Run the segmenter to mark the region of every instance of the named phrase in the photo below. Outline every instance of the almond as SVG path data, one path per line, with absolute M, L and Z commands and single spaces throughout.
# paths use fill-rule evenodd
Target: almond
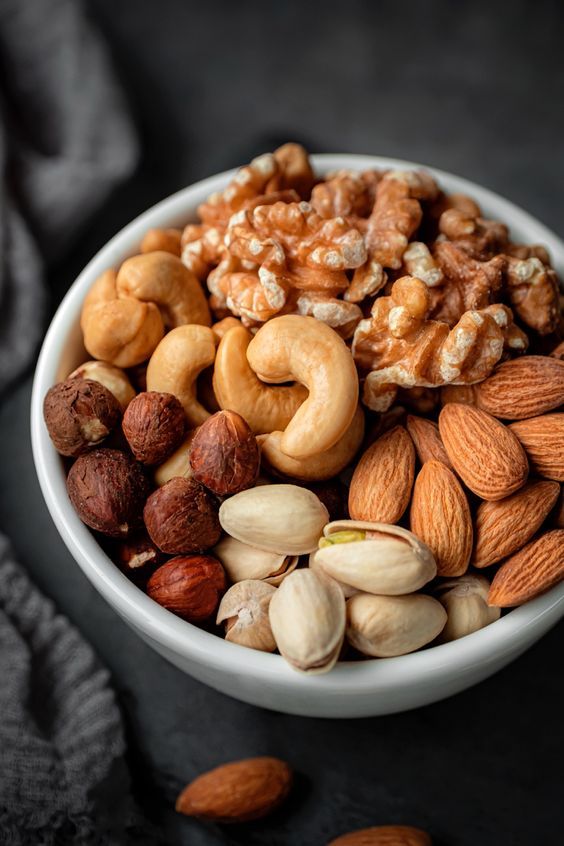
M 441 406 L 453 402 L 471 405 L 476 405 L 475 385 L 445 385 L 440 390 Z
M 564 404 L 564 361 L 548 356 L 524 356 L 503 363 L 496 368 L 492 375 L 475 387 L 476 403 L 478 407 L 499 418 L 514 420 L 520 420 L 543 414 Z
M 472 519 L 467 498 L 459 482 L 453 472 L 441 462 L 433 460 L 425 463 L 419 473 L 415 482 L 410 514 L 411 530 L 428 545 L 435 557 L 438 576 L 460 576 L 466 572 L 471 554 L 473 538 Z
M 560 413 L 544 415 L 513 423 L 509 427 L 517 437 L 525 449 L 532 472 L 542 477 L 557 481 L 564 482 L 564 414 Z
M 500 607 L 511 607 L 520 605 L 530 600 L 554 586 L 564 578 L 564 529 L 555 529 L 547 532 L 531 542 L 504 562 L 493 579 L 488 597 L 488 604 Z
M 434 422 L 425 418 L 408 415 L 406 423 L 407 429 L 414 443 L 419 460 L 423 465 L 426 461 L 433 460 L 441 461 L 443 464 L 452 469 L 451 463 L 448 457 L 440 436 L 438 425 Z
M 406 429 L 401 426 L 396 426 L 376 440 L 361 457 L 352 477 L 349 493 L 349 511 L 351 519 L 388 523 L 395 523 L 400 519 L 408 506 L 413 485 L 415 468 L 415 451 L 413 443 Z
M 550 520 L 551 525 L 557 528 L 564 528 L 564 488 L 561 487 L 560 493 L 556 504 Z
M 291 788 L 292 780 L 292 773 L 288 764 L 281 760 L 273 757 L 257 757 L 225 764 L 199 776 L 184 788 L 176 802 L 176 810 L 186 815 L 226 823 L 239 823 L 264 817 L 280 805 L 286 798 Z
M 471 563 L 478 568 L 486 567 L 497 562 L 521 549 L 540 527 L 555 504 L 559 494 L 559 486 L 556 482 L 541 481 L 528 484 L 515 494 L 497 502 L 484 502 L 477 509 L 474 526 L 475 532 L 475 544 Z
M 398 825 L 372 827 L 355 831 L 343 835 L 331 841 L 327 846 L 432 846 L 431 838 L 427 833 L 415 827 Z
M 524 451 L 516 436 L 505 426 L 490 414 L 470 406 L 457 403 L 448 403 L 441 412 L 439 419 L 439 429 L 445 448 L 454 468 L 469 489 L 485 500 L 495 501 L 510 495 L 520 488 L 526 481 L 528 473 L 528 462 Z

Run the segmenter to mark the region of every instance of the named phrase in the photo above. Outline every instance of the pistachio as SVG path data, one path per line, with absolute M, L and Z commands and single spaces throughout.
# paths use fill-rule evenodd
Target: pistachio
M 343 642 L 345 627 L 345 600 L 340 587 L 332 580 L 309 569 L 298 569 L 288 576 L 272 598 L 269 611 L 270 621 L 277 646 L 282 655 L 294 669 L 309 673 L 322 673 L 332 669 L 337 659 Z
M 245 580 L 261 580 L 275 586 L 279 585 L 288 574 L 294 570 L 298 562 L 298 556 L 291 556 L 256 548 L 227 535 L 218 544 L 214 549 L 214 553 L 222 563 L 231 581 L 235 583 Z
M 343 587 L 380 595 L 404 595 L 418 590 L 436 576 L 436 564 L 431 550 L 411 532 L 395 525 L 354 521 L 329 523 L 324 529 L 324 536 L 319 543 L 319 548 L 314 557 L 314 567 L 340 583 Z
M 277 589 L 261 580 L 248 579 L 239 582 L 231 587 L 224 596 L 219 606 L 216 624 L 225 623 L 225 639 L 243 646 L 267 652 L 275 651 L 276 646 L 269 619 L 268 611 L 271 600 Z
M 320 565 L 316 561 L 317 550 L 309 554 L 308 566 L 317 573 L 322 575 L 326 575 Z M 346 600 L 347 599 L 360 591 L 357 590 L 357 589 L 342 583 L 335 580 L 341 589 Z
M 484 576 L 467 574 L 458 578 L 449 579 L 443 582 L 438 589 L 438 598 L 447 612 L 448 620 L 441 634 L 441 640 L 445 642 L 455 640 L 481 629 L 500 618 L 501 608 L 488 606 L 487 600 L 490 586 L 489 582 Z
M 376 596 L 365 593 L 359 593 L 347 601 L 347 638 L 354 647 L 364 654 L 375 657 L 390 657 L 402 655 L 415 651 L 436 638 L 444 627 L 448 617 L 440 602 L 426 595 L 414 594 L 407 596 Z
M 347 543 L 365 540 L 366 536 L 366 531 L 342 530 L 329 535 L 330 536 L 321 538 L 318 545 L 320 549 L 337 544 Z
M 299 555 L 309 553 L 317 547 L 317 542 L 324 526 L 328 520 L 328 512 L 317 496 L 307 489 L 293 485 L 275 484 L 256 487 L 241 492 L 224 501 L 219 512 L 220 523 L 226 533 L 248 545 L 285 555 Z

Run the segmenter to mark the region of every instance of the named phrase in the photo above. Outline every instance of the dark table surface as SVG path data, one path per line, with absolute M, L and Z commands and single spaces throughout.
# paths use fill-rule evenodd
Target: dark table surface
M 476 180 L 517 202 L 558 232 L 564 219 L 563 5 L 558 2 L 446 2 L 246 3 L 91 0 L 90 11 L 106 34 L 139 123 L 146 156 L 137 177 L 118 190 L 63 261 L 50 272 L 53 309 L 82 266 L 114 232 L 154 201 L 201 177 L 247 161 L 253 155 L 291 138 L 305 142 L 313 151 L 344 151 L 393 155 L 437 166 Z M 447 701 L 402 715 L 354 721 L 309 720 L 263 711 L 230 699 L 195 682 L 164 661 L 127 628 L 89 584 L 61 542 L 43 503 L 32 464 L 28 424 L 30 377 L 4 400 L 0 412 L 0 523 L 39 586 L 82 631 L 111 670 L 130 738 L 130 760 L 137 796 L 172 844 L 322 844 L 340 832 L 365 825 L 404 821 L 427 828 L 443 846 L 538 846 L 563 843 L 562 712 L 562 623 L 519 660 L 493 678 Z M 172 809 L 176 792 L 194 775 L 221 761 L 265 752 L 288 758 L 301 776 L 289 810 L 264 823 L 226 832 L 177 817 Z

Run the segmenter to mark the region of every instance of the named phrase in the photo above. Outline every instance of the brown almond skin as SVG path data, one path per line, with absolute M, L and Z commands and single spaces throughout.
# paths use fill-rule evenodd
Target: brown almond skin
M 523 356 L 500 364 L 487 379 L 475 386 L 476 403 L 479 408 L 501 419 L 520 420 L 544 414 L 564 404 L 564 362 L 552 356 Z
M 539 476 L 560 482 L 564 482 L 564 413 L 552 413 L 520 421 L 510 424 L 509 428 L 517 437 L 523 446 L 528 457 L 530 467 L 532 472 Z
M 432 846 L 432 841 L 429 835 L 421 829 L 409 826 L 391 825 L 389 826 L 380 826 L 357 830 L 341 836 L 331 841 L 327 846 Z
M 458 403 L 449 403 L 442 410 L 439 417 L 439 429 L 447 453 L 455 470 L 469 489 L 483 499 L 490 501 L 496 501 L 512 494 L 524 485 L 527 479 L 529 467 L 526 455 L 516 436 L 496 418 L 479 409 Z
M 459 576 L 464 574 L 467 570 L 472 550 L 473 537 L 472 518 L 467 498 L 458 480 L 452 471 L 441 462 L 432 460 L 425 463 L 421 469 L 415 481 L 410 514 L 410 522 L 413 533 L 428 545 L 437 561 L 437 576 Z
M 139 464 L 130 456 L 118 450 L 108 449 L 99 449 L 80 456 L 71 467 L 67 479 L 67 490 L 72 503 L 82 521 L 91 528 L 111 537 L 125 538 L 134 530 L 142 526 L 143 506 L 149 490 L 149 484 Z
M 550 589 L 564 578 L 564 529 L 553 529 L 532 541 L 504 562 L 493 579 L 488 596 L 488 604 L 497 607 L 512 607 L 521 605 Z
M 176 802 L 176 810 L 186 815 L 223 823 L 240 823 L 263 818 L 279 807 L 289 794 L 292 784 L 292 772 L 288 764 L 281 760 L 273 757 L 255 757 L 222 765 L 198 777 L 183 789 Z
M 118 401 L 110 391 L 100 383 L 90 379 L 72 378 L 51 387 L 45 397 L 43 407 L 44 418 L 51 440 L 59 453 L 68 457 L 76 457 L 101 445 L 103 441 L 120 422 L 122 411 Z
M 202 622 L 216 613 L 221 598 L 226 588 L 226 574 L 220 562 L 211 555 L 192 555 L 190 556 L 178 556 L 170 560 L 155 571 L 147 583 L 147 593 L 153 600 L 173 613 L 192 623 Z
M 190 453 L 190 461 L 193 477 L 218 496 L 232 495 L 254 486 L 258 477 L 260 462 L 260 452 L 256 437 L 243 417 L 234 411 L 222 410 L 211 416 L 197 429 L 191 444 Z
M 555 506 L 549 521 L 550 525 L 556 528 L 564 528 L 564 487 L 561 486 L 560 492 Z
M 390 523 L 395 523 L 401 518 L 409 503 L 413 486 L 415 467 L 415 449 L 410 436 L 403 426 L 397 426 L 382 435 L 364 452 L 355 469 L 349 491 L 349 511 L 351 519 Z
M 427 461 L 434 460 L 440 461 L 446 466 L 452 469 L 452 465 L 442 442 L 439 431 L 438 425 L 434 422 L 425 418 L 412 415 L 407 415 L 406 427 L 414 443 L 419 460 L 422 465 Z
M 151 494 L 146 503 L 143 513 L 144 522 L 151 539 L 165 553 L 174 554 L 200 552 L 211 548 L 218 542 L 221 532 L 218 514 L 218 504 L 213 496 L 195 480 L 182 477 L 174 477 Z
M 130 447 L 137 460 L 148 465 L 159 464 L 166 460 L 182 442 L 186 427 L 186 417 L 181 404 L 175 396 L 169 393 L 153 392 L 142 392 L 132 399 L 125 412 L 122 423 L 122 429 Z
M 537 531 L 549 514 L 558 499 L 560 488 L 556 482 L 538 481 L 529 483 L 516 493 L 496 502 L 482 502 L 477 509 L 474 524 L 475 541 L 471 564 L 477 568 L 483 568 L 494 564 L 521 549 Z

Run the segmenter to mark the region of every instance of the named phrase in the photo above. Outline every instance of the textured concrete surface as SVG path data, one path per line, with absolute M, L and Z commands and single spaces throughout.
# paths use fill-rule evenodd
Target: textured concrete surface
M 508 196 L 558 231 L 564 218 L 562 4 L 545 0 L 534 3 L 404 2 L 246 3 L 90 0 L 91 13 L 104 30 L 134 106 L 145 147 L 144 163 L 135 180 L 120 189 L 50 276 L 53 308 L 82 266 L 110 235 L 150 204 L 191 181 L 248 160 L 250 156 L 291 137 L 306 142 L 312 150 L 378 153 L 413 159 L 460 173 Z M 371 824 L 405 821 L 431 830 L 439 846 L 541 846 L 559 843 L 562 826 L 562 624 L 518 661 L 489 681 L 448 701 L 403 715 L 359 721 L 313 721 L 264 712 L 223 697 L 184 676 L 146 647 L 94 592 L 65 549 L 43 505 L 32 463 L 27 425 L 30 379 L 3 401 L 0 411 L 0 527 L 11 535 L 18 554 L 40 586 L 89 638 L 113 673 L 131 741 L 131 763 L 138 797 L 166 832 L 169 844 L 204 846 L 215 844 L 322 844 L 344 830 Z M 222 760 L 262 753 L 280 754 L 292 762 L 300 776 L 289 810 L 265 822 L 226 832 L 178 818 L 172 810 L 174 796 L 187 779 Z

